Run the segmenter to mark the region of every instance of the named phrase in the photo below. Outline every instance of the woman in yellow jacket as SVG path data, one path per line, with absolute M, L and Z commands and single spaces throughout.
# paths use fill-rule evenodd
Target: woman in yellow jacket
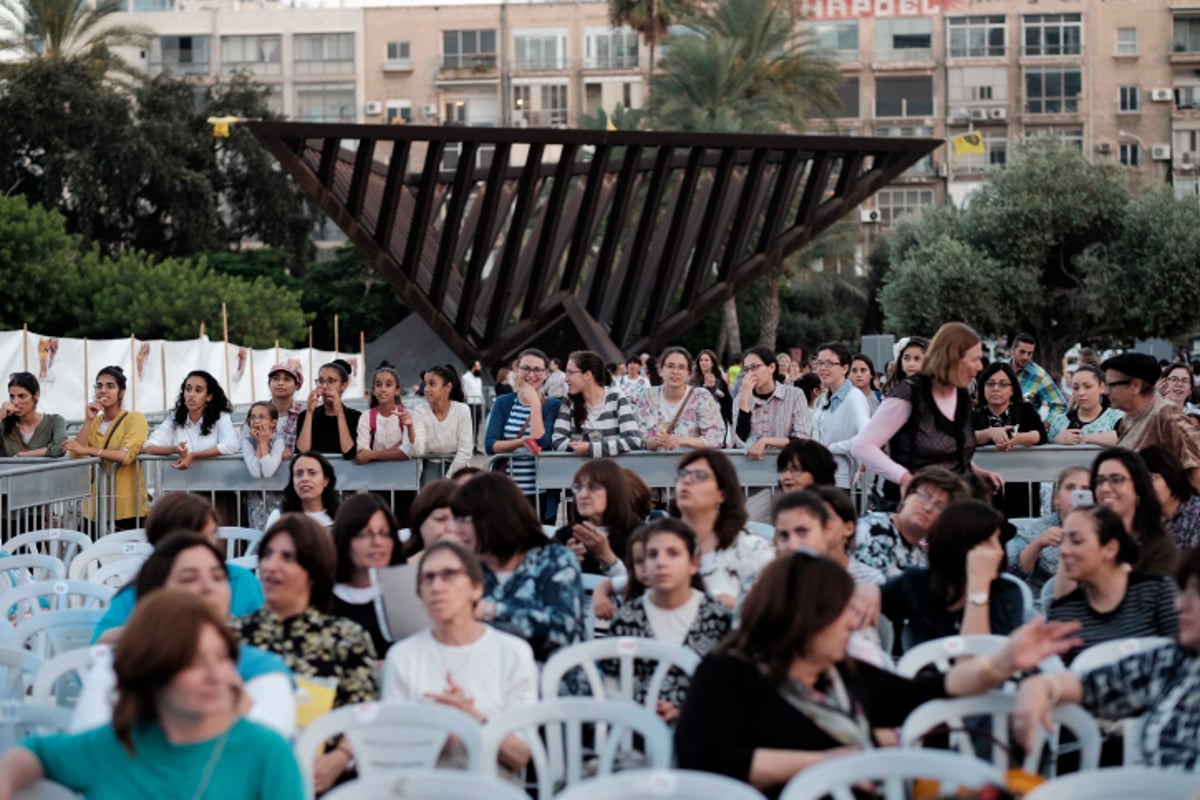
M 142 468 L 136 461 L 149 435 L 148 422 L 143 414 L 122 409 L 127 380 L 120 366 L 105 366 L 97 375 L 94 400 L 86 406 L 86 421 L 74 439 L 68 441 L 63 447 L 73 457 L 96 457 L 105 461 L 109 474 L 109 491 L 114 497 L 115 528 L 119 530 L 138 527 L 138 519 L 146 516 L 146 488 Z M 94 523 L 97 516 L 93 498 L 85 513 Z

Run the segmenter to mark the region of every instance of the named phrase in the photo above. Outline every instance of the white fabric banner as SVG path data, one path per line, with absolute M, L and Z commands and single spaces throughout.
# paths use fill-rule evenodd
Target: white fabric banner
M 114 365 L 122 367 L 128 379 L 124 407 L 151 415 L 173 408 L 187 374 L 194 370 L 209 371 L 236 407 L 269 398 L 268 375 L 271 366 L 286 361 L 299 368 L 304 380 L 296 395 L 296 402 L 303 402 L 315 384 L 316 370 L 338 356 L 351 364 L 350 382 L 345 394 L 347 399 L 362 397 L 364 381 L 361 355 L 316 350 L 275 348 L 255 350 L 202 337 L 194 340 L 176 341 L 131 339 L 89 340 L 55 337 L 19 331 L 0 331 L 0 372 L 5 378 L 13 372 L 28 371 L 38 377 L 41 387 L 39 410 L 59 414 L 70 420 L 83 420 L 85 406 L 92 397 L 96 373 L 105 366 Z

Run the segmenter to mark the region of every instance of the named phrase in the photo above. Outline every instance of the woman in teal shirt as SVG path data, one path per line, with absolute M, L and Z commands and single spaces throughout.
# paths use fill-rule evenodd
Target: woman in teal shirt
M 83 733 L 33 737 L 6 752 L 0 763 L 0 800 L 6 800 L 45 777 L 93 800 L 147 800 L 164 797 L 219 800 L 299 800 L 304 794 L 302 779 L 288 743 L 276 733 L 240 717 L 241 682 L 236 669 L 237 644 L 225 624 L 202 599 L 182 590 L 162 589 L 141 600 L 130 618 L 113 664 L 117 675 L 117 697 L 112 723 Z

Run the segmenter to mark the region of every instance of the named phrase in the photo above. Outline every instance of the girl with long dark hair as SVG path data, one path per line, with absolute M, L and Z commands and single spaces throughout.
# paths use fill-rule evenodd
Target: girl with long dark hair
M 472 417 L 464 396 L 459 376 L 450 365 L 436 365 L 424 371 L 423 378 L 426 405 L 413 409 L 415 438 L 413 449 L 414 455 L 431 460 L 425 461 L 421 478 L 422 486 L 438 479 L 451 476 L 469 464 L 474 448 Z
M 620 390 L 608 387 L 607 369 L 600 355 L 590 351 L 576 351 L 570 355 L 565 371 L 569 397 L 561 405 L 555 422 L 552 443 L 555 450 L 593 457 L 614 456 L 644 447 L 641 433 L 632 405 Z
M 313 451 L 327 453 L 340 453 L 345 460 L 353 460 L 357 452 L 355 437 L 361 412 L 343 405 L 343 395 L 349 384 L 352 369 L 350 364 L 342 359 L 335 359 L 319 368 L 314 390 L 309 395 L 306 408 L 297 420 L 297 451 Z
M 40 413 L 37 409 L 40 393 L 40 384 L 33 374 L 26 372 L 18 372 L 10 375 L 8 386 L 9 400 L 0 407 L 0 417 L 3 433 L 3 455 L 7 457 L 59 457 L 63 455 L 63 446 L 66 439 L 66 428 L 64 419 L 60 415 Z
M 179 455 L 172 467 L 186 470 L 194 460 L 236 454 L 240 451 L 240 443 L 232 421 L 232 406 L 217 380 L 207 371 L 195 370 L 188 373 L 182 384 L 173 411 L 147 439 L 144 452 L 153 455 Z

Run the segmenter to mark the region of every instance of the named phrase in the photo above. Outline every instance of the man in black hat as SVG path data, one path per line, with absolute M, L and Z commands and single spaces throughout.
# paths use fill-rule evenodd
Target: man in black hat
M 1200 490 L 1200 428 L 1186 416 L 1180 408 L 1156 394 L 1156 385 L 1162 372 L 1155 358 L 1147 354 L 1126 352 L 1108 359 L 1100 365 L 1105 372 L 1111 405 L 1126 415 L 1117 425 L 1118 445 L 1137 451 L 1150 445 L 1160 445 L 1176 455 L 1188 473 L 1191 484 Z

